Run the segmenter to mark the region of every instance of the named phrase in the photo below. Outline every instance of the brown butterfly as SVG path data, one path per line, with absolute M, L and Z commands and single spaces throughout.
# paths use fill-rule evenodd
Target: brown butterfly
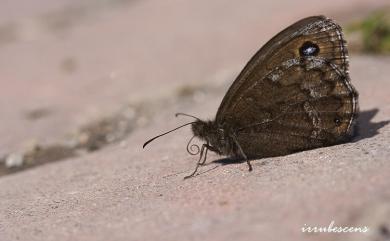
M 195 169 L 188 177 L 194 176 L 199 166 L 205 163 L 208 149 L 221 155 L 245 159 L 251 171 L 250 159 L 285 155 L 299 151 L 338 144 L 346 141 L 352 137 L 355 129 L 358 112 L 358 93 L 352 85 L 348 72 L 348 54 L 341 27 L 332 20 L 323 16 L 315 16 L 303 19 L 290 26 L 275 36 L 256 53 L 241 72 L 226 94 L 218 110 L 215 120 L 209 121 L 203 121 L 193 116 L 196 120 L 155 137 L 145 143 L 144 147 L 154 139 L 187 125 L 192 125 L 193 136 L 187 146 L 187 151 L 193 155 L 201 153 Z M 197 137 L 205 142 L 195 153 L 188 147 L 193 137 Z M 187 115 L 180 112 L 178 115 Z

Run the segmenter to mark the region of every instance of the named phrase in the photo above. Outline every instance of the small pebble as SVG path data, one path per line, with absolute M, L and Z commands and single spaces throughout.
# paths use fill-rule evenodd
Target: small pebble
M 12 153 L 6 157 L 5 166 L 8 168 L 21 167 L 23 165 L 24 161 L 23 155 L 18 153 Z

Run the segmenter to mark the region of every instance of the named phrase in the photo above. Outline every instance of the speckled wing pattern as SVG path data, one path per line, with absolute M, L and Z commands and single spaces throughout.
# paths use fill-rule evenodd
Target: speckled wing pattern
M 216 123 L 222 127 L 232 127 L 240 145 L 247 156 L 262 157 L 283 155 L 298 151 L 336 144 L 347 140 L 352 136 L 358 111 L 358 94 L 351 84 L 348 72 L 348 55 L 345 41 L 340 26 L 330 19 L 323 16 L 315 16 L 298 21 L 278 34 L 262 47 L 248 63 L 234 82 L 223 99 L 216 116 Z M 319 52 L 312 56 L 305 56 L 302 51 L 312 51 L 308 48 L 302 49 L 305 45 L 318 47 Z

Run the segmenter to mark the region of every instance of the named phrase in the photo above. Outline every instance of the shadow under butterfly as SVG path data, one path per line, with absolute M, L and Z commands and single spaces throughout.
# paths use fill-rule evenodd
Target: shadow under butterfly
M 198 168 L 206 162 L 207 152 L 212 151 L 220 155 L 227 156 L 233 159 L 241 159 L 246 161 L 250 172 L 252 168 L 250 159 L 285 155 L 300 151 L 338 144 L 348 141 L 353 137 L 359 110 L 358 105 L 358 93 L 352 85 L 348 72 L 348 54 L 341 27 L 332 20 L 323 16 L 315 16 L 300 20 L 279 33 L 263 46 L 250 60 L 233 83 L 224 97 L 214 120 L 210 121 L 204 121 L 194 116 L 181 113 L 175 114 L 193 117 L 195 121 L 183 125 L 155 137 L 146 142 L 143 147 L 155 139 L 188 125 L 192 127 L 193 136 L 187 144 L 187 151 L 192 155 L 200 155 L 195 170 L 185 178 L 194 176 L 197 172 Z M 205 142 L 201 147 L 190 143 L 196 137 Z
M 374 117 L 378 114 L 379 110 L 375 108 L 370 110 L 362 111 L 359 115 L 358 120 L 357 120 L 359 124 L 356 135 L 355 136 L 352 141 L 352 142 L 356 142 L 373 137 L 378 134 L 380 133 L 377 131 L 390 123 L 390 120 L 386 120 L 378 122 L 374 122 L 372 121 Z

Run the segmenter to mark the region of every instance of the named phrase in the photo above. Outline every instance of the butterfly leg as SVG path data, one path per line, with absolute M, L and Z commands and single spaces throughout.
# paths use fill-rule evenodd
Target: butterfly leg
M 209 149 L 207 144 L 205 147 L 204 156 L 204 157 L 202 161 L 203 162 L 199 162 L 199 165 L 204 165 L 205 164 L 207 157 L 207 153 Z
M 244 160 L 246 160 L 248 166 L 248 170 L 251 171 L 253 170 L 252 166 L 249 159 L 248 158 L 241 147 L 235 135 L 233 135 L 232 138 L 235 143 L 236 144 L 241 155 Z
M 205 150 L 205 157 L 201 163 L 200 164 L 200 165 L 204 165 L 206 161 L 207 151 L 210 151 L 208 150 L 218 153 L 218 150 L 214 148 L 215 147 L 209 145 L 209 143 L 205 144 L 204 143 L 206 149 Z
M 189 175 L 184 177 L 184 179 L 187 179 L 194 176 L 197 172 L 198 169 L 200 165 L 204 164 L 206 160 L 208 147 L 208 144 L 203 144 L 201 148 L 200 155 L 199 159 L 197 163 L 194 171 Z

